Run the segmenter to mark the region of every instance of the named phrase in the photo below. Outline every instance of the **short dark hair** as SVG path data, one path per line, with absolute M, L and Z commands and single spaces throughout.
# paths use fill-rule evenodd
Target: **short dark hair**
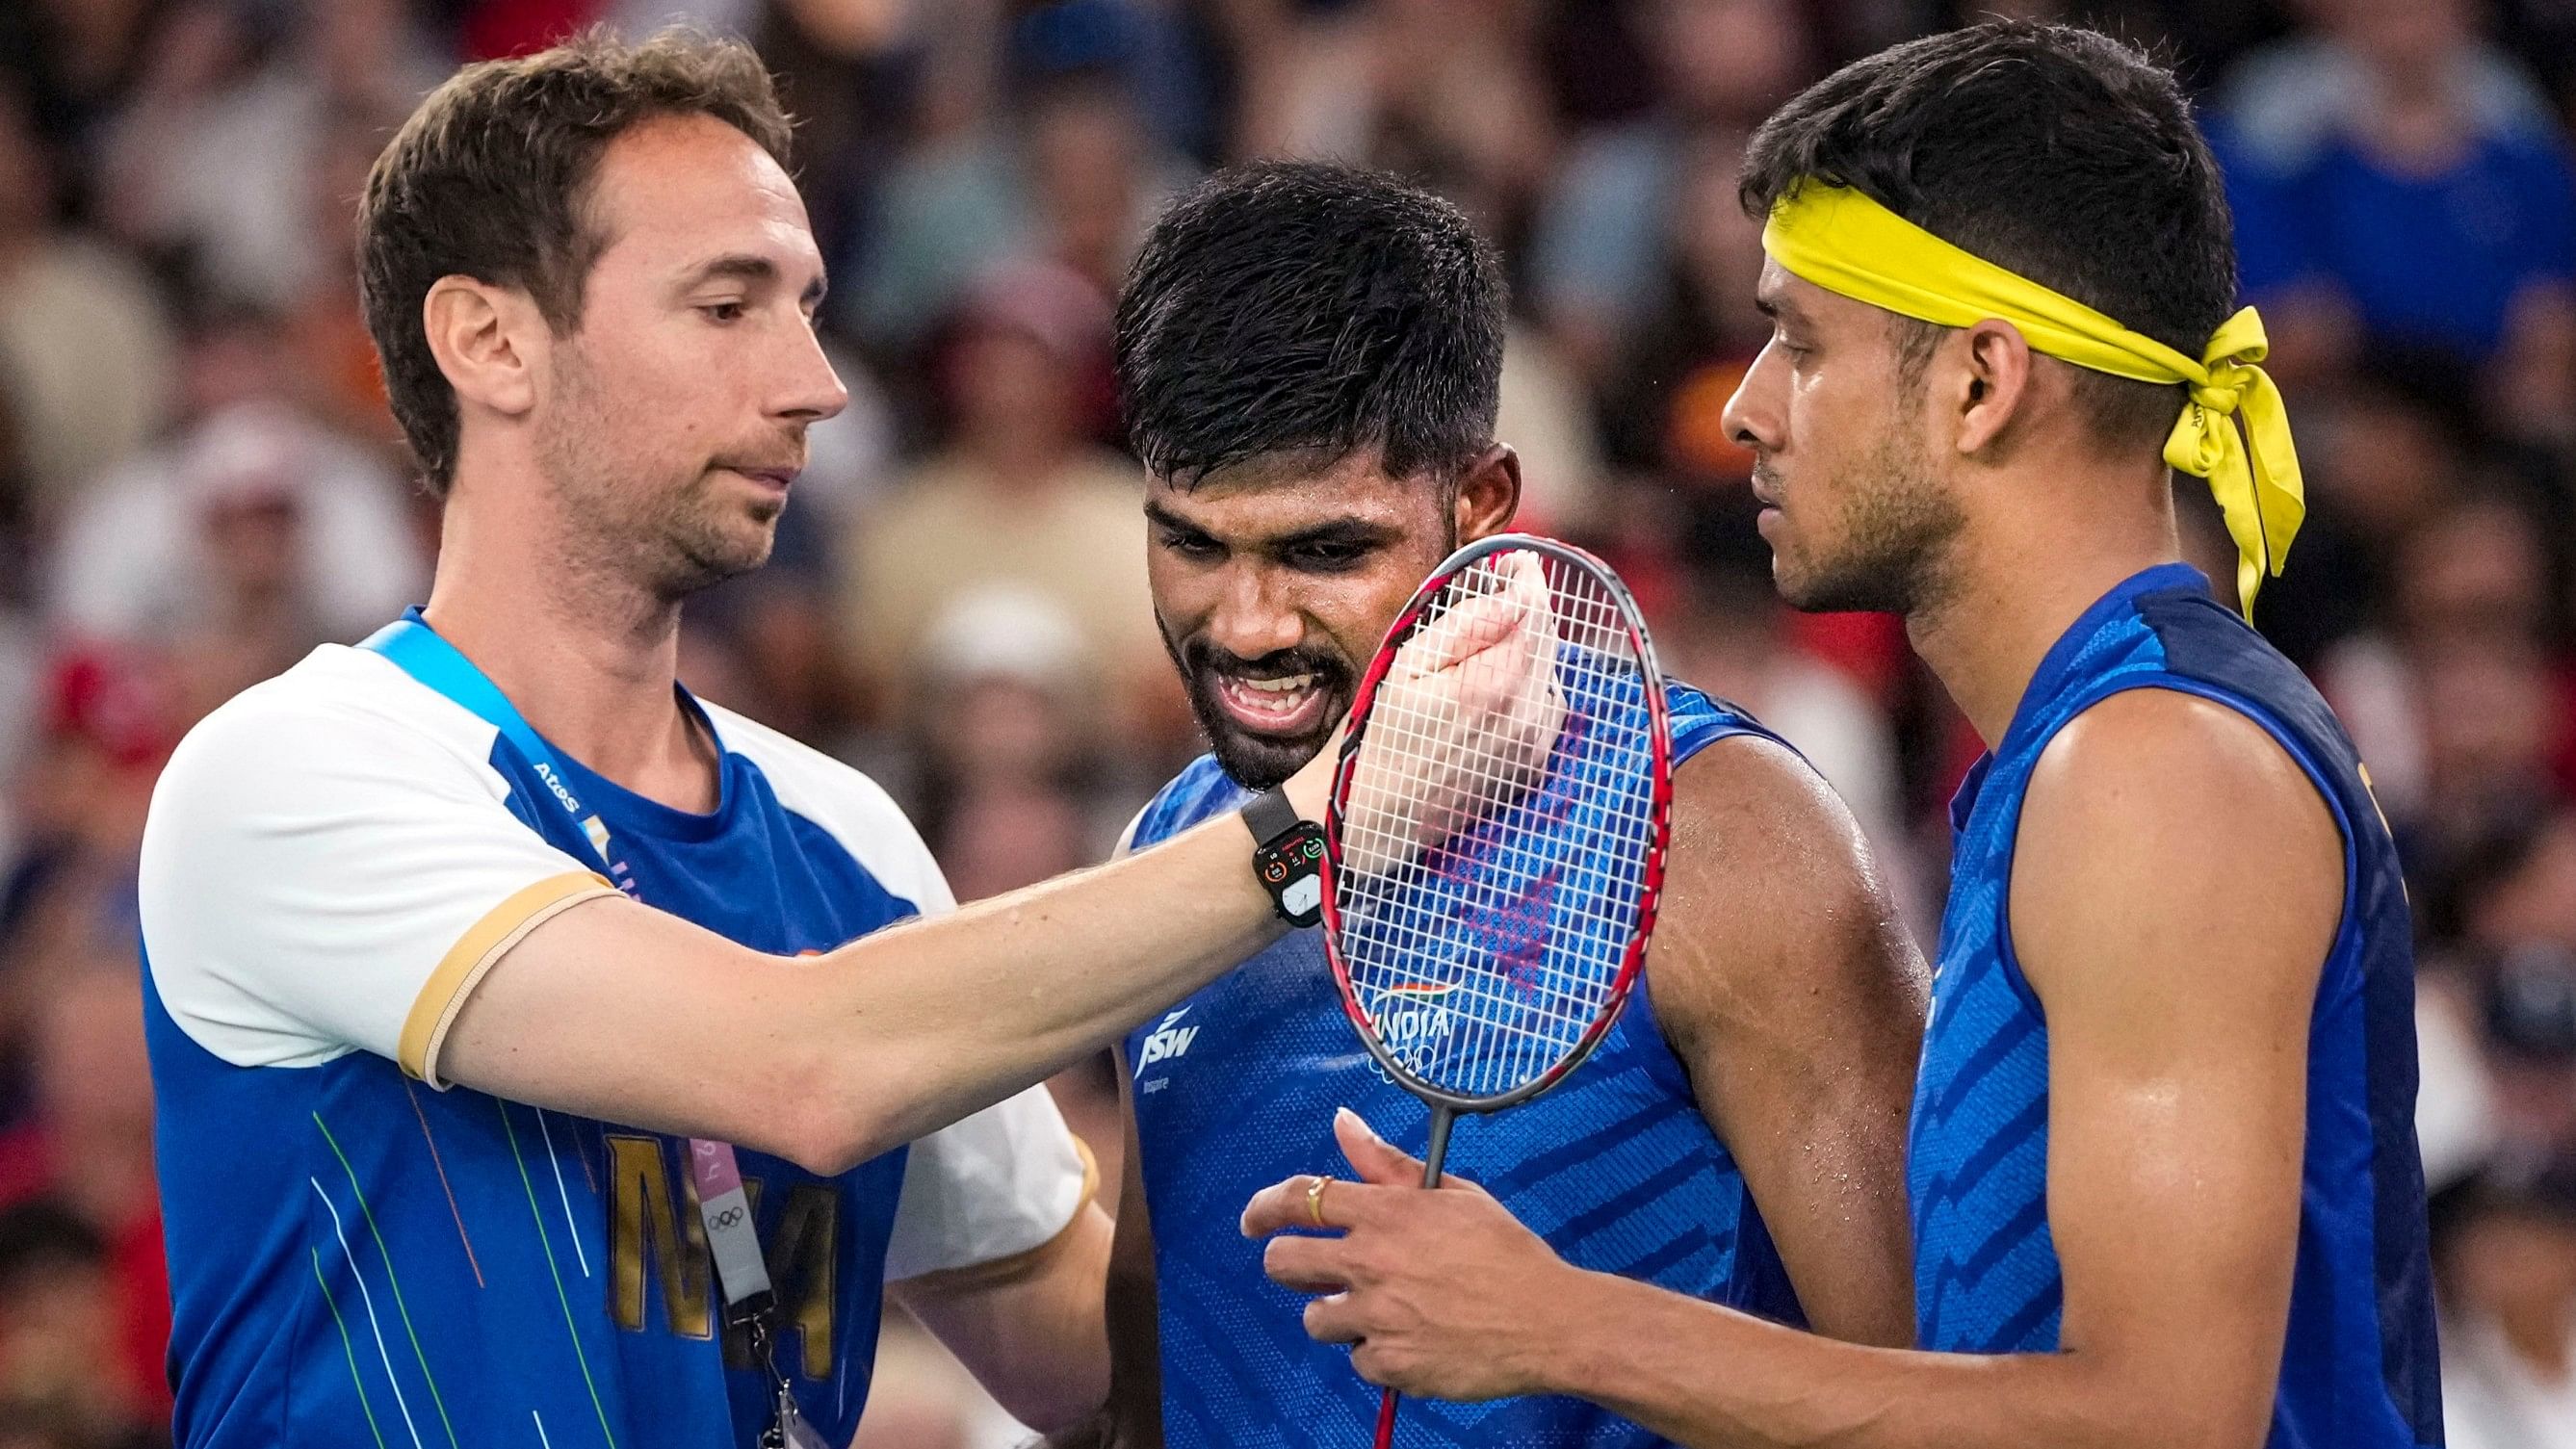
M 1811 180 L 1856 188 L 1900 216 L 1965 250 L 2079 301 L 2197 360 L 2235 302 L 2237 279 L 2231 221 L 2219 170 L 2172 72 L 2129 44 L 2074 26 L 1995 20 L 1902 44 L 1849 64 L 1790 101 L 1759 128 L 1749 143 L 1741 180 L 1741 202 L 1758 219 L 1798 186 Z M 2120 445 L 2164 439 L 2182 403 L 2180 386 L 2141 383 L 2079 368 L 2076 396 L 2102 437 Z M 1918 361 L 1929 355 L 1929 339 L 1900 332 L 1900 350 Z
M 1116 316 L 1114 363 L 1131 445 L 1151 472 L 1189 487 L 1228 467 L 1277 454 L 1309 454 L 1326 463 L 1374 447 L 1387 473 L 1401 479 L 1431 468 L 1451 482 L 1494 438 L 1508 296 L 1498 255 L 1457 206 L 1390 175 L 1333 164 L 1270 162 L 1220 171 L 1179 200 L 1158 219 L 1131 269 Z
M 608 143 L 640 122 L 663 116 L 703 114 L 733 125 L 786 165 L 791 124 L 758 57 L 745 45 L 671 29 L 631 45 L 596 30 L 538 54 L 468 65 L 433 92 L 405 122 L 372 167 L 357 215 L 360 286 L 366 320 L 380 359 L 391 407 L 432 491 L 443 496 L 452 482 L 459 427 L 456 400 L 427 342 L 420 311 L 431 285 L 451 274 L 526 289 L 557 336 L 577 332 L 587 273 L 608 242 L 586 216 L 589 186 Z

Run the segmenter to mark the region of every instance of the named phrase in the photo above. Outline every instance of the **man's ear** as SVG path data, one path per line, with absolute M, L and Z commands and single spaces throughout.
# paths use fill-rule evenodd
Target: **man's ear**
M 423 301 L 423 324 L 432 353 L 464 410 L 468 405 L 510 417 L 522 416 L 535 406 L 537 386 L 535 372 L 551 334 L 533 299 L 520 289 L 496 286 L 462 274 L 449 274 L 432 285 Z
M 1950 373 L 1948 405 L 1956 409 L 1955 449 L 1962 454 L 1974 454 L 1993 448 L 2018 414 L 2031 400 L 2033 385 L 2033 353 L 2019 329 L 2008 322 L 1990 318 L 1962 330 L 1949 344 L 1960 364 Z
M 1517 512 L 1521 488 L 1520 466 L 1515 450 L 1499 443 L 1482 452 L 1461 478 L 1456 493 L 1453 518 L 1456 535 L 1461 545 L 1507 529 Z

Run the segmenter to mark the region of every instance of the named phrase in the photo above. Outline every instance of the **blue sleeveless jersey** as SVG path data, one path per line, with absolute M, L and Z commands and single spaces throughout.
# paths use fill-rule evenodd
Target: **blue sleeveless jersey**
M 1301 1326 L 1305 1296 L 1271 1283 L 1261 1272 L 1261 1245 L 1239 1235 L 1240 1211 L 1257 1190 L 1296 1174 L 1348 1172 L 1329 1130 L 1335 1107 L 1350 1106 L 1384 1137 L 1419 1157 L 1427 1144 L 1428 1109 L 1381 1074 L 1345 1015 L 1316 931 L 1294 933 L 1132 1033 L 1124 1042 L 1156 1249 L 1164 1429 L 1172 1449 L 1346 1448 L 1371 1441 L 1380 1393 L 1355 1375 L 1347 1346 L 1314 1343 Z M 1448 1170 L 1480 1182 L 1570 1261 L 1789 1321 L 1799 1318 L 1787 1278 L 1732 1157 L 1699 1114 L 1684 1068 L 1667 1047 L 1641 987 L 1596 1053 L 1551 1092 L 1499 1114 L 1461 1119 L 1453 1132 Z M 1635 1425 L 1581 1401 L 1549 1396 L 1470 1404 L 1407 1402 L 1395 1436 L 1400 1446 L 1471 1445 L 1511 1449 L 1625 1449 L 1664 1442 Z M 1166 786 L 1138 819 L 1133 843 L 1146 846 L 1243 804 L 1250 796 L 1204 756 Z M 1730 734 L 1777 738 L 1735 709 L 1678 683 L 1669 688 L 1675 764 Z M 1406 1026 L 1390 1026 L 1399 1051 Z
M 2322 973 L 2310 1027 L 2306 1136 L 2296 1274 L 2269 1449 L 2395 1449 L 2442 1444 L 2422 1174 L 2412 1122 L 2417 1083 L 2410 922 L 2398 859 L 2353 747 L 2310 682 L 2255 632 L 2209 598 L 2206 577 L 2175 563 L 2136 574 L 2090 608 L 2048 652 L 1999 747 L 1972 769 L 1951 808 L 1955 852 L 1910 1135 L 1909 1166 L 1919 1340 L 1924 1349 L 1979 1353 L 2050 1352 L 2058 1347 L 2063 1286 L 2046 1219 L 2049 1042 L 2043 1010 L 2013 956 L 2006 912 L 2014 846 L 2028 777 L 2048 743 L 2067 722 L 2108 695 L 2135 688 L 2174 689 L 2225 704 L 2260 724 L 2303 768 L 2333 812 L 2346 849 L 2347 883 L 2342 921 Z

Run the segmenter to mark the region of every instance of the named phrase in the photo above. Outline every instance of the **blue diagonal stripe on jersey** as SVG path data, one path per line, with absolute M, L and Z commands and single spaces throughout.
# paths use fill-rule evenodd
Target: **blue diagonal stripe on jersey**
M 1573 1251 L 1593 1234 L 1617 1223 L 1705 1168 L 1705 1164 L 1686 1157 L 1673 1162 L 1614 1197 L 1567 1220 L 1549 1239 L 1560 1253 Z
M 1973 1292 L 1987 1273 L 2008 1254 L 2033 1237 L 2046 1226 L 2046 1200 L 2042 1197 L 2031 1200 L 2014 1217 L 1992 1232 L 1976 1252 L 1964 1260 L 1946 1261 L 1941 1266 L 1934 1281 L 1936 1294 L 1951 1283 Z
M 1928 1125 L 1944 1124 L 1952 1113 L 1993 1067 L 2040 1028 L 2037 1019 L 2028 1012 L 2017 1012 L 1964 1062 L 1924 1114 Z
M 2033 1200 L 2011 1220 L 1988 1236 L 1976 1252 L 1964 1261 L 1945 1261 L 1940 1265 L 1923 1308 L 1923 1322 L 1934 1331 L 1940 1327 L 1954 1287 L 1972 1294 L 1989 1271 L 2034 1237 L 2046 1224 L 2045 1197 Z
M 1662 1271 L 1704 1251 L 1722 1255 L 1733 1247 L 1737 1235 L 1731 1230 L 1715 1238 L 1700 1227 L 1694 1226 L 1691 1230 L 1668 1240 L 1644 1256 L 1607 1270 L 1621 1277 L 1649 1280 Z
M 1661 1096 L 1643 1109 L 1555 1149 L 1526 1158 L 1511 1171 L 1479 1184 L 1500 1199 L 1615 1150 L 1681 1112 L 1695 1110 L 1685 1098 Z
M 1980 987 L 1999 969 L 1999 953 L 1989 948 L 1988 938 L 1981 930 L 1975 939 L 1966 941 L 1944 941 L 1942 948 L 1943 965 L 1937 969 L 1951 973 L 1952 978 L 1938 981 L 1935 993 L 1934 1015 L 1945 1023 L 1959 1012 L 1969 1009 Z M 1953 909 L 1974 909 L 1974 903 L 1954 903 Z
M 2053 1277 L 2034 1297 L 2000 1324 L 1979 1351 L 1990 1353 L 2003 1353 L 2019 1351 L 2030 1335 L 2062 1308 L 2062 1281 Z
M 1994 1132 L 1976 1154 L 1964 1161 L 1954 1173 L 1934 1180 L 1916 1217 L 1921 1220 L 1942 1206 L 1957 1203 L 1973 1192 L 1995 1166 L 2046 1126 L 2049 1101 L 2045 1094 L 2035 1097 L 2017 1115 Z

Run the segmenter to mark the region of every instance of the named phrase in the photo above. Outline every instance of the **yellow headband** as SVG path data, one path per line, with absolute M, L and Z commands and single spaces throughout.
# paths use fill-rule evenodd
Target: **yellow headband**
M 2305 512 L 2302 482 L 2281 395 L 2259 366 L 2269 345 L 2255 309 L 2242 309 L 2220 326 L 2197 361 L 2086 306 L 1952 245 L 1896 215 L 1856 189 L 1808 182 L 1775 203 L 1764 232 L 1764 248 L 1784 269 L 1814 285 L 1892 312 L 1945 327 L 1962 328 L 1990 318 L 2013 323 L 2033 349 L 2081 367 L 2143 382 L 2188 385 L 2190 396 L 2163 449 L 2167 464 L 2209 481 L 2240 554 L 2239 596 L 2248 615 L 2264 576 L 2278 576 Z

